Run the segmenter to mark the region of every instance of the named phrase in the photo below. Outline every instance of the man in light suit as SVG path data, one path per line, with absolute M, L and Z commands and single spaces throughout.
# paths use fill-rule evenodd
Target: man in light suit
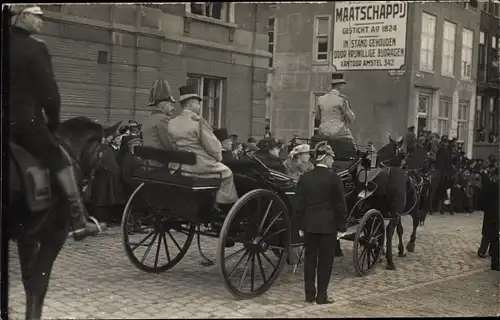
M 200 102 L 202 99 L 197 93 L 195 88 L 191 86 L 184 86 L 179 89 L 180 93 L 180 102 L 182 107 L 182 111 L 180 115 L 170 121 L 168 128 L 168 132 L 172 142 L 177 150 L 187 151 L 195 153 L 197 158 L 197 165 L 183 165 L 183 171 L 191 172 L 195 174 L 199 173 L 202 177 L 210 173 L 220 175 L 222 179 L 221 185 L 216 195 L 216 210 L 224 210 L 222 205 L 232 205 L 238 198 L 233 179 L 232 171 L 228 167 L 221 163 L 222 159 L 222 147 L 220 142 L 214 134 L 212 128 L 205 119 L 200 116 L 201 108 Z
M 170 86 L 166 80 L 156 80 L 154 83 L 149 95 L 149 105 L 154 107 L 154 109 L 148 117 L 144 121 L 142 129 L 143 145 L 146 146 L 169 150 L 172 150 L 173 147 L 170 141 L 168 130 L 168 125 L 172 118 L 172 114 L 175 108 L 173 104 L 175 100 L 172 96 Z M 158 166 L 162 166 L 158 161 L 148 160 L 151 165 Z
M 353 137 L 350 130 L 347 125 L 352 123 L 355 119 L 355 115 L 351 109 L 349 102 L 346 96 L 340 93 L 343 84 L 347 84 L 342 73 L 333 73 L 331 83 L 331 91 L 319 98 L 318 103 L 316 117 L 320 121 L 319 134 L 322 138 L 329 140 L 329 144 L 339 157 L 355 157 L 357 149 L 355 145 Z

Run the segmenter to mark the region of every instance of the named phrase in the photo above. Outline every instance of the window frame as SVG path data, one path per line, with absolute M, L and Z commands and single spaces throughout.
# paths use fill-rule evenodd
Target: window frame
M 435 15 L 430 14 L 426 12 L 423 12 L 421 22 L 421 37 L 420 56 L 419 67 L 421 71 L 430 72 L 434 71 L 435 48 L 436 30 L 436 23 L 437 19 Z M 434 26 L 432 34 L 424 32 L 424 21 L 433 21 Z M 424 42 L 429 40 L 432 39 L 432 52 L 429 48 L 425 49 L 426 54 L 425 65 L 424 65 L 422 57 L 424 53 Z M 428 61 L 430 52 L 432 56 Z
M 195 78 L 199 79 L 198 91 L 198 95 L 203 99 L 200 103 L 201 107 L 200 115 L 203 117 L 205 111 L 205 98 L 210 98 L 208 99 L 214 100 L 218 98 L 218 105 L 213 107 L 218 110 L 218 115 L 216 121 L 212 121 L 212 116 L 213 110 L 207 110 L 208 119 L 203 118 L 214 128 L 221 128 L 222 122 L 222 114 L 226 112 L 225 103 L 224 91 L 225 83 L 226 78 L 222 78 L 197 74 L 187 74 L 187 82 L 189 83 L 190 78 Z M 213 97 L 205 97 L 203 93 L 206 79 L 217 81 L 219 86 L 216 91 L 217 96 Z
M 436 116 L 438 127 L 438 134 L 441 136 L 445 135 L 449 136 L 450 128 L 450 120 L 453 106 L 453 102 L 452 98 L 446 97 L 441 97 L 439 101 L 437 117 Z M 449 103 L 447 113 L 448 111 L 448 116 L 442 116 L 441 113 L 442 103 L 444 102 Z M 446 123 L 446 129 L 444 133 L 440 125 L 440 124 L 444 122 Z
M 426 125 L 427 126 L 429 126 L 431 118 L 432 113 L 433 101 L 434 97 L 433 93 L 426 90 L 418 90 L 417 93 L 416 109 L 417 127 L 418 125 L 419 119 L 425 119 Z M 420 112 L 420 98 L 422 97 L 429 98 L 427 99 L 428 103 L 426 113 Z
M 459 100 L 458 106 L 457 127 L 457 142 L 462 143 L 463 143 L 464 147 L 467 146 L 468 139 L 469 119 L 470 106 L 470 102 L 466 100 Z M 460 126 L 463 125 L 465 133 L 462 133 L 463 135 L 461 140 L 460 134 L 461 136 Z M 465 105 L 465 110 L 464 117 L 461 117 L 461 110 L 463 113 L 463 109 Z
M 207 2 L 188 2 L 190 3 L 185 3 L 185 12 L 198 17 L 204 17 L 201 19 L 208 19 L 214 22 L 219 22 L 233 24 L 235 23 L 235 2 L 223 2 L 223 5 L 228 5 L 227 8 L 227 15 L 226 19 L 219 19 L 209 16 L 206 15 L 206 13 L 201 15 L 193 13 L 192 14 L 191 5 L 194 4 L 207 4 Z M 206 10 L 206 6 L 204 9 Z
M 474 35 L 474 31 L 470 29 L 464 27 L 462 30 L 462 39 L 461 62 L 461 78 L 463 79 L 470 80 L 472 77 L 473 67 L 472 62 L 473 64 L 473 53 Z M 470 43 L 467 43 L 467 48 L 464 42 L 467 34 L 470 35 Z M 470 68 L 467 73 L 466 63 L 470 66 Z M 470 61 L 465 61 L 466 58 Z
M 316 130 L 320 131 L 319 130 L 319 125 L 317 128 L 315 125 L 316 118 L 318 107 L 318 103 L 317 103 L 319 98 L 327 93 L 327 91 L 313 91 L 311 92 L 310 101 L 310 106 L 311 104 L 310 111 L 309 136 L 313 136 L 314 135 Z
M 442 76 L 454 77 L 455 73 L 455 54 L 456 44 L 457 28 L 457 24 L 447 20 L 444 20 L 443 25 L 442 53 L 441 72 Z M 446 27 L 449 26 L 453 26 L 453 39 L 448 39 L 447 36 L 449 30 Z M 449 62 L 451 59 L 451 70 L 447 70 Z M 451 52 L 447 52 L 447 47 L 452 47 Z
M 328 64 L 330 60 L 331 56 L 330 52 L 332 48 L 331 49 L 332 33 L 332 15 L 314 15 L 313 39 L 313 62 L 319 64 Z M 326 59 L 318 59 L 319 52 L 318 51 L 319 38 L 324 39 L 325 35 L 318 35 L 319 29 L 319 20 L 325 20 L 326 18 L 328 25 L 328 32 L 326 36 L 327 44 Z M 323 52 L 320 53 L 323 54 Z
M 276 47 L 275 45 L 276 43 L 276 34 L 277 20 L 276 16 L 270 16 L 268 22 L 268 51 L 271 44 L 272 46 L 272 52 L 269 52 L 273 55 L 272 56 L 269 61 L 269 68 L 273 68 L 274 63 L 274 59 Z M 273 36 L 273 39 L 272 44 L 269 40 L 269 36 L 272 32 Z M 272 18 L 273 20 L 273 26 L 271 31 L 271 24 L 269 23 Z

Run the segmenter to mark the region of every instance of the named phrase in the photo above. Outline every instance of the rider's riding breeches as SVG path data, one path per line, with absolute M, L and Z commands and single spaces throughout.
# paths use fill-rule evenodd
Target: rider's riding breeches
M 24 148 L 39 160 L 53 173 L 57 172 L 69 165 L 68 161 L 61 151 L 57 142 L 54 138 L 52 134 L 45 125 L 34 122 L 35 123 L 27 124 L 22 126 L 18 124 L 12 125 L 10 127 L 11 138 L 15 143 Z

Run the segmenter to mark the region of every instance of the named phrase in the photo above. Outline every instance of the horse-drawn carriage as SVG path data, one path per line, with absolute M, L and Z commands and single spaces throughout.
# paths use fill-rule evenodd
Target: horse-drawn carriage
M 200 235 L 218 238 L 216 262 L 226 288 L 236 298 L 250 298 L 262 295 L 275 282 L 287 261 L 291 247 L 301 247 L 303 243 L 293 217 L 296 180 L 268 168 L 255 157 L 246 161 L 238 160 L 225 163 L 233 172 L 236 187 L 240 198 L 232 207 L 222 214 L 212 210 L 221 179 L 210 177 L 203 178 L 191 176 L 182 170 L 182 165 L 193 165 L 196 161 L 196 154 L 182 151 L 167 151 L 144 147 L 135 147 L 135 155 L 145 160 L 154 160 L 164 165 L 156 168 L 146 167 L 135 172 L 134 177 L 140 184 L 128 200 L 122 220 L 122 240 L 127 257 L 136 267 L 147 272 L 161 272 L 172 268 L 185 256 L 196 234 L 200 254 L 209 262 L 201 250 Z M 367 179 L 370 165 L 369 152 L 363 152 L 356 158 L 351 158 L 348 168 L 339 173 L 344 183 L 349 210 L 348 233 L 343 239 L 354 241 L 353 261 L 356 272 L 362 277 L 374 269 L 382 254 L 385 237 L 384 217 L 380 211 L 370 207 L 367 200 L 377 187 Z M 147 264 L 148 255 L 156 244 L 155 252 L 151 261 L 152 265 Z M 143 256 L 136 254 L 137 248 L 145 248 Z

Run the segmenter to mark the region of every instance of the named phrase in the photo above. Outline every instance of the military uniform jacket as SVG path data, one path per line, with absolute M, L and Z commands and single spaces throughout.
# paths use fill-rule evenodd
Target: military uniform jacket
M 27 125 L 45 125 L 42 109 L 47 117 L 49 129 L 54 133 L 60 121 L 60 96 L 57 84 L 52 69 L 51 57 L 44 42 L 33 37 L 25 30 L 17 27 L 12 27 L 10 31 L 9 61 L 10 83 L 9 101 L 11 124 L 20 126 L 21 128 Z
M 319 129 L 320 133 L 326 136 L 336 138 L 352 138 L 352 135 L 349 129 L 345 125 L 351 123 L 355 120 L 355 116 L 351 109 L 347 98 L 336 90 L 332 90 L 318 99 L 318 112 L 317 117 L 320 117 L 320 124 Z
M 143 143 L 144 146 L 153 147 L 163 149 L 170 150 L 172 149 L 172 145 L 168 131 L 168 125 L 172 118 L 167 115 L 161 111 L 155 110 L 145 119 L 142 127 Z
M 306 172 L 300 176 L 296 189 L 296 193 L 295 220 L 300 229 L 306 232 L 324 234 L 335 234 L 338 232 L 345 232 L 346 228 L 346 222 L 347 208 L 344 189 L 342 182 L 339 176 L 330 169 L 320 166 L 316 166 L 313 170 Z

